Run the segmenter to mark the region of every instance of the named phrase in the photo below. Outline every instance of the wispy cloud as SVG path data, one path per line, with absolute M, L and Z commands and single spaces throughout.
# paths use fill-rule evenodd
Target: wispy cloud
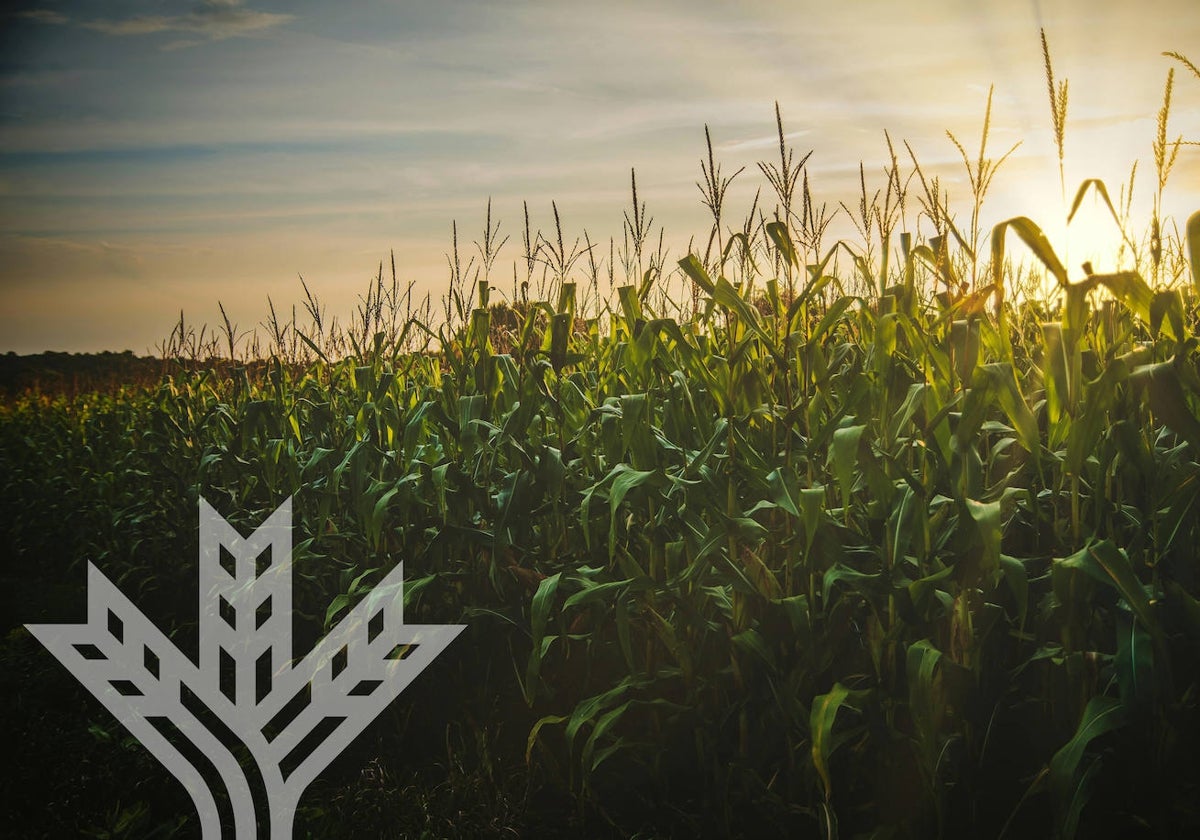
M 778 134 L 760 136 L 742 140 L 725 142 L 717 145 L 722 152 L 735 152 L 775 147 L 779 142 Z M 797 131 L 785 133 L 784 138 L 785 142 L 794 140 L 813 134 L 810 128 Z
M 69 23 L 70 19 L 58 12 L 47 9 L 33 9 L 22 11 L 16 14 L 19 17 L 36 22 L 54 25 L 61 25 Z
M 216 40 L 262 32 L 293 20 L 293 15 L 258 11 L 245 7 L 241 0 L 201 0 L 188 13 L 180 15 L 138 15 L 122 18 L 73 19 L 57 11 L 46 9 L 35 9 L 22 12 L 20 16 L 31 21 L 54 25 L 76 24 L 84 28 L 114 36 L 142 36 L 163 33 L 181 33 L 201 36 L 201 40 Z M 201 41 L 185 40 L 168 43 L 167 48 L 193 45 Z

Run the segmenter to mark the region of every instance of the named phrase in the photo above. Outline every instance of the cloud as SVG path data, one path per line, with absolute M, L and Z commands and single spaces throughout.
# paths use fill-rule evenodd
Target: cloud
M 58 12 L 47 9 L 35 9 L 20 13 L 21 17 L 39 23 L 58 25 L 76 23 L 84 28 L 114 36 L 141 36 L 162 33 L 188 33 L 202 36 L 211 41 L 260 32 L 283 24 L 293 19 L 293 15 L 256 11 L 245 7 L 241 0 L 200 0 L 187 15 L 139 15 L 118 19 L 73 20 Z M 167 48 L 176 48 L 198 44 L 203 40 L 184 39 L 171 42 Z
M 17 16 L 29 20 L 40 23 L 56 25 L 61 25 L 69 23 L 69 19 L 60 13 L 49 9 L 33 9 L 19 12 Z
M 179 22 L 185 18 L 177 17 L 149 16 L 140 16 L 114 21 L 101 19 L 82 23 L 86 28 L 112 35 L 143 35 L 179 29 Z
M 770 135 L 765 135 L 738 141 L 728 141 L 717 144 L 717 148 L 724 152 L 735 152 L 776 147 L 780 141 L 777 133 Z M 812 129 L 804 129 L 799 131 L 787 132 L 784 136 L 784 141 L 792 141 L 812 134 Z

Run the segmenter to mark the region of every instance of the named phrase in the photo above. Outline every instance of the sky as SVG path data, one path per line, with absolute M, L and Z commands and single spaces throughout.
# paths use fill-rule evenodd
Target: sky
M 1021 143 L 996 176 L 983 216 L 989 224 L 1020 213 L 1061 228 L 1063 207 L 1038 30 L 1045 27 L 1057 77 L 1070 80 L 1065 162 L 1068 193 L 1085 178 L 1102 178 L 1115 196 L 1139 159 L 1135 207 L 1147 207 L 1152 187 L 1151 145 L 1168 69 L 1176 67 L 1169 135 L 1200 141 L 1200 79 L 1161 52 L 1174 50 L 1200 65 L 1200 4 L 1190 0 L 938 0 L 831 2 L 437 2 L 225 0 L 107 0 L 103 3 L 30 0 L 0 14 L 0 352 L 131 350 L 151 354 L 183 312 L 189 323 L 218 322 L 218 301 L 244 330 L 265 320 L 268 297 L 282 313 L 304 299 L 300 276 L 334 314 L 348 315 L 378 268 L 394 252 L 399 279 L 438 299 L 446 289 L 452 221 L 457 223 L 464 262 L 482 236 L 488 200 L 508 242 L 495 265 L 496 287 L 509 290 L 527 203 L 534 229 L 552 230 L 556 205 L 568 243 L 587 232 L 594 243 L 620 236 L 634 168 L 639 195 L 677 260 L 691 237 L 706 239 L 709 223 L 697 189 L 707 125 L 725 175 L 747 166 L 727 192 L 727 223 L 738 228 L 764 178 L 753 164 L 777 157 L 775 102 L 797 156 L 813 151 L 807 169 L 817 202 L 856 204 L 861 161 L 870 191 L 883 187 L 887 130 L 908 172 L 907 141 L 928 173 L 939 175 L 959 213 L 969 214 L 969 185 L 948 130 L 975 154 L 990 86 L 994 86 L 989 149 L 995 157 Z M 1184 146 L 1167 187 L 1165 207 L 1180 223 L 1200 207 L 1200 148 Z M 1103 212 L 1091 207 L 1080 224 L 1104 227 Z

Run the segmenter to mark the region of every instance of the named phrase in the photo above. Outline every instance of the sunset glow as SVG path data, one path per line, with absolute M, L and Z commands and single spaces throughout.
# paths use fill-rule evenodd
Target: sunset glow
M 1065 221 L 1038 35 L 1045 26 L 1059 77 L 1070 81 L 1065 170 L 1066 202 L 1084 178 L 1102 178 L 1115 200 L 1134 160 L 1139 160 L 1133 215 L 1146 220 L 1154 178 L 1151 146 L 1167 71 L 1177 67 L 1169 137 L 1200 138 L 1200 82 L 1160 53 L 1200 44 L 1200 12 L 1192 2 L 915 3 L 802 4 L 619 4 L 613 8 L 557 3 L 282 3 L 269 0 L 84 4 L 36 0 L 4 17 L 0 77 L 0 351 L 153 349 L 183 309 L 193 321 L 216 321 L 218 300 L 247 329 L 264 319 L 268 299 L 286 307 L 302 297 L 298 274 L 338 312 L 350 312 L 365 282 L 394 250 L 401 279 L 438 298 L 444 290 L 452 221 L 466 254 L 480 234 L 488 198 L 510 239 L 496 271 L 511 278 L 526 200 L 534 228 L 549 229 L 556 201 L 568 236 L 620 237 L 631 169 L 674 261 L 709 225 L 696 189 L 706 124 L 727 174 L 746 166 L 727 196 L 729 226 L 739 226 L 763 180 L 754 163 L 776 156 L 774 102 L 797 154 L 814 151 L 807 169 L 817 201 L 855 206 L 861 160 L 871 190 L 882 187 L 888 131 L 908 175 L 907 140 L 927 175 L 938 175 L 960 217 L 969 216 L 969 186 L 948 129 L 974 154 L 990 85 L 995 89 L 989 148 L 994 155 L 1021 143 L 997 175 L 984 208 L 985 228 L 1014 214 L 1032 215 L 1050 231 Z M 1085 206 L 1063 245 L 1074 277 L 1083 258 L 1109 266 L 1113 228 L 1106 209 Z M 1163 211 L 1181 222 L 1200 205 L 1200 154 L 1185 146 L 1164 195 Z M 906 219 L 917 230 L 915 201 Z

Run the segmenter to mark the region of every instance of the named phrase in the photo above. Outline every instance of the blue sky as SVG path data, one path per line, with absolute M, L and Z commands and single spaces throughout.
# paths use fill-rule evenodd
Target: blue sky
M 1037 32 L 1045 25 L 1059 77 L 1070 78 L 1067 190 L 1084 177 L 1101 177 L 1115 192 L 1139 157 L 1140 202 L 1150 195 L 1150 147 L 1171 49 L 1200 60 L 1200 6 L 1189 0 L 1020 2 L 684 3 L 274 2 L 270 0 L 121 0 L 99 3 L 34 1 L 0 19 L 0 351 L 153 349 L 183 309 L 190 321 L 216 321 L 218 299 L 243 327 L 264 319 L 268 296 L 285 308 L 303 295 L 298 274 L 337 312 L 349 312 L 378 263 L 394 248 L 401 277 L 438 296 L 445 287 L 451 221 L 457 219 L 464 251 L 481 235 L 487 198 L 511 239 L 498 264 L 499 277 L 511 276 L 524 200 L 536 228 L 552 226 L 551 201 L 557 201 L 567 236 L 619 237 L 631 166 L 637 169 L 640 195 L 678 257 L 688 238 L 708 233 L 696 183 L 707 123 L 726 173 L 750 164 L 728 193 L 729 220 L 737 225 L 763 180 L 752 163 L 774 155 L 774 101 L 798 154 L 814 151 L 808 169 L 817 200 L 855 202 L 860 160 L 876 188 L 886 153 L 883 132 L 908 143 L 961 201 L 967 193 L 957 153 L 944 134 L 949 129 L 974 149 L 990 84 L 995 84 L 991 143 L 997 154 L 1019 139 L 1023 144 L 998 174 L 985 218 L 994 222 L 1018 212 L 1052 221 L 1062 213 Z M 1181 218 L 1200 208 L 1200 149 L 1184 147 L 1168 190 L 1168 209 Z M 1170 135 L 1200 140 L 1200 81 L 1178 64 Z

